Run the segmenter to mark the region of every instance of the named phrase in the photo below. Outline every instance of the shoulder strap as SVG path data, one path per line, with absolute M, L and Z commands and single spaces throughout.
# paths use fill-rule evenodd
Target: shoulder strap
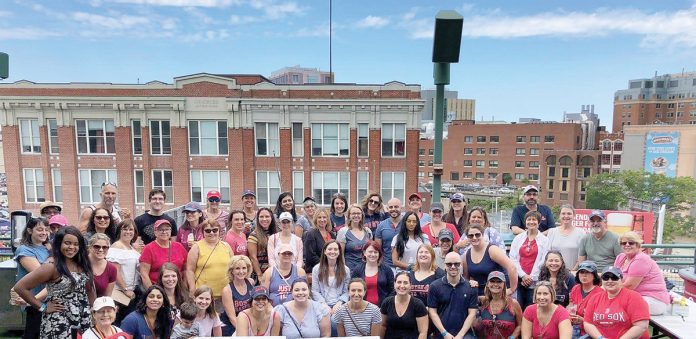
M 371 333 L 364 333 L 357 324 L 355 320 L 350 311 L 349 305 L 345 304 L 346 312 L 357 331 L 359 332 L 361 336 L 367 336 Z M 367 304 L 366 307 L 364 311 L 367 311 Z
M 295 326 L 297 330 L 300 335 L 300 337 L 304 337 L 304 336 L 301 331 L 296 320 L 290 311 L 286 306 L 285 304 L 281 304 L 282 306 L 286 311 L 288 315 L 292 321 L 293 325 Z
M 199 279 L 203 272 L 209 260 L 213 255 L 215 250 L 221 241 L 222 240 L 218 240 L 218 241 L 211 251 L 206 260 L 198 275 L 196 276 L 195 281 L 196 283 L 198 279 Z M 200 249 L 199 251 L 199 256 L 200 254 Z

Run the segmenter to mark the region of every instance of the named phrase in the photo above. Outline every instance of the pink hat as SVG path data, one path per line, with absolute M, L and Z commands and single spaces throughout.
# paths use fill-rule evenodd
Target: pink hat
M 53 215 L 49 220 L 49 225 L 56 224 L 62 226 L 60 227 L 64 227 L 68 225 L 68 221 L 66 217 L 64 215 L 60 214 L 55 214 L 57 215 Z

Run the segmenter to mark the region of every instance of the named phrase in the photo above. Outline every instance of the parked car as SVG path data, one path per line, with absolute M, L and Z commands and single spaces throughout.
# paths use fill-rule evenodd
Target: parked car
M 507 187 L 502 187 L 498 189 L 498 192 L 501 194 L 512 194 L 516 191 L 512 189 Z

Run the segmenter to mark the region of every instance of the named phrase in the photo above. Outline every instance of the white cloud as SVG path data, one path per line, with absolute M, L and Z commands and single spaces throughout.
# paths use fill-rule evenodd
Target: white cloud
M 228 22 L 233 25 L 237 25 L 246 24 L 259 21 L 262 19 L 255 17 L 251 16 L 247 16 L 231 15 Z
M 330 32 L 328 23 L 314 27 L 308 28 L 302 28 L 298 30 L 291 34 L 292 36 L 297 37 L 328 37 Z M 335 24 L 334 27 L 335 31 Z
M 384 17 L 374 16 L 370 15 L 360 20 L 356 23 L 356 27 L 361 28 L 380 28 L 385 26 L 389 23 L 389 19 Z
M 209 25 L 215 23 L 215 20 L 211 17 L 206 14 L 202 11 L 195 7 L 187 7 L 183 10 L 191 16 L 196 19 L 197 23 L 201 23 L 207 25 Z
M 233 5 L 238 5 L 243 1 L 237 0 L 108 0 L 110 1 L 120 3 L 125 3 L 143 5 L 163 6 L 182 7 L 227 7 Z
M 173 18 L 164 18 L 160 23 L 161 28 L 167 30 L 172 30 L 176 29 L 177 25 L 177 20 Z
M 145 25 L 150 23 L 149 19 L 145 17 L 127 15 L 105 16 L 96 14 L 81 12 L 75 12 L 72 16 L 73 19 L 84 24 L 115 30 L 123 30 L 132 28 L 136 26 Z
M 265 15 L 268 19 L 277 19 L 285 17 L 289 15 L 298 15 L 304 13 L 304 9 L 300 7 L 297 3 L 291 1 L 282 3 L 277 3 L 273 0 L 250 0 L 249 4 L 252 8 L 263 11 Z
M 222 40 L 227 39 L 230 35 L 227 30 L 222 29 L 220 30 L 211 30 L 184 35 L 182 38 L 183 41 L 192 43 L 199 42 L 208 42 L 218 40 Z
M 59 36 L 61 35 L 60 33 L 53 31 L 46 30 L 38 28 L 11 28 L 5 27 L 0 30 L 0 40 L 35 40 Z
M 12 15 L 12 13 L 8 11 L 1 11 L 0 9 L 0 17 L 8 17 Z

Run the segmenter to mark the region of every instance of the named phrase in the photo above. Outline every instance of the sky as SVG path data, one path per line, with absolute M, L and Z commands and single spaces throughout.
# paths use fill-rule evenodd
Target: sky
M 431 63 L 434 17 L 440 9 L 457 10 L 464 18 L 460 60 L 451 66 L 451 83 L 447 89 L 459 91 L 459 98 L 476 99 L 476 119 L 517 121 L 521 117 L 536 117 L 548 120 L 561 120 L 563 112 L 579 112 L 582 105 L 593 104 L 603 123 L 610 128 L 614 91 L 627 88 L 629 80 L 696 70 L 696 0 L 624 1 L 552 1 L 352 0 L 332 0 L 333 69 L 336 82 L 378 84 L 394 81 L 421 85 L 423 89 L 434 88 Z M 0 0 L 0 51 L 10 55 L 10 77 L 2 83 L 26 80 L 42 83 L 88 82 L 143 83 L 154 80 L 172 83 L 174 77 L 202 72 L 270 75 L 274 70 L 293 65 L 329 70 L 329 0 Z

